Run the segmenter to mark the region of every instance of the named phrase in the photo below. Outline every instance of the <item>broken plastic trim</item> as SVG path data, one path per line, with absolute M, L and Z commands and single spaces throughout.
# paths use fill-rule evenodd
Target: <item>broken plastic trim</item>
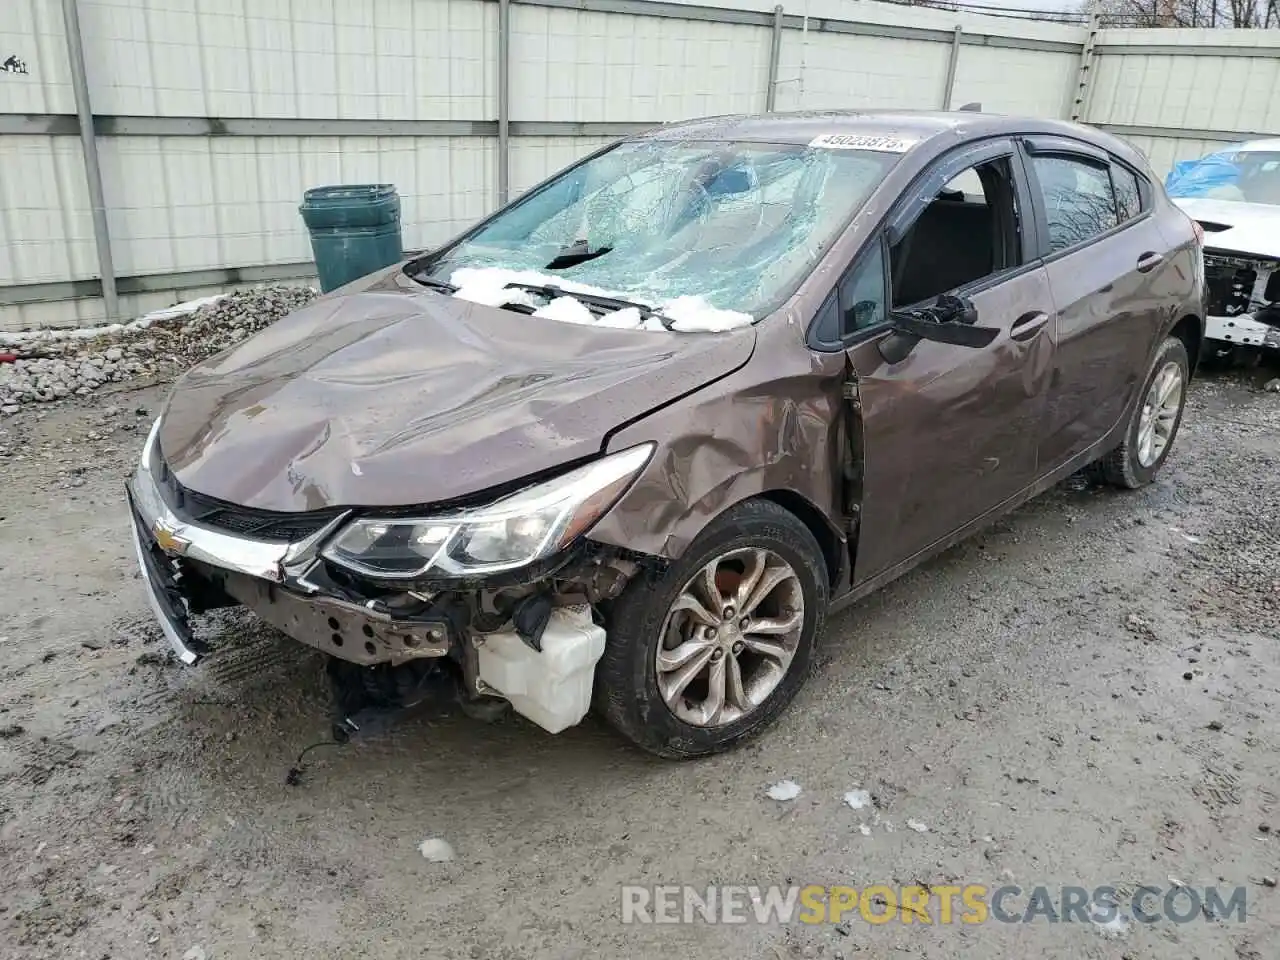
M 552 270 L 564 270 L 608 254 L 613 250 L 613 246 L 605 246 L 592 250 L 587 240 L 580 239 L 560 250 L 553 260 L 545 265 L 543 269 Z

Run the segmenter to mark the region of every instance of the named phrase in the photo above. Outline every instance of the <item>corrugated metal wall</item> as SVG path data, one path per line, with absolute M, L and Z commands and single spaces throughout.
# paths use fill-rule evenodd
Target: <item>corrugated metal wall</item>
M 401 192 L 406 246 L 414 249 L 443 241 L 496 206 L 499 188 L 499 4 L 493 0 L 79 0 L 83 39 L 122 316 L 238 282 L 309 275 L 310 248 L 296 208 L 304 188 L 334 182 L 392 182 Z M 624 0 L 512 0 L 509 54 L 509 184 L 513 195 L 630 129 L 698 115 L 762 111 L 767 104 L 775 15 L 771 0 L 716 0 L 716 6 Z M 786 0 L 780 34 L 775 108 L 887 107 L 936 108 L 944 103 L 954 58 L 952 104 L 976 100 L 997 112 L 1068 117 L 1077 85 L 1086 29 L 850 0 Z M 0 330 L 102 320 L 97 263 L 60 0 L 2 0 L 0 59 L 16 55 L 27 71 L 0 74 Z M 1148 151 L 1158 169 L 1237 135 L 1280 130 L 1280 38 L 1246 31 L 1101 31 L 1089 86 L 1086 119 L 1111 127 Z
M 1087 119 L 1125 136 L 1148 155 L 1155 169 L 1165 173 L 1176 160 L 1192 158 L 1236 141 L 1280 134 L 1280 30 L 1149 30 L 1104 30 L 1105 45 L 1101 47 L 1088 103 Z

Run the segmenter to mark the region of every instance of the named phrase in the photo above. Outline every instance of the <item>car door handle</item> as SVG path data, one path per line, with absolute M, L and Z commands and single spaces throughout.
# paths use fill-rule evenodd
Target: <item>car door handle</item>
M 1137 262 L 1137 270 L 1142 273 L 1147 273 L 1164 261 L 1164 256 L 1156 252 L 1146 252 L 1140 256 Z
M 1041 312 L 1030 312 L 1020 317 L 1015 321 L 1010 329 L 1010 338 L 1019 341 L 1026 341 L 1033 338 L 1047 325 L 1049 318 L 1048 314 Z

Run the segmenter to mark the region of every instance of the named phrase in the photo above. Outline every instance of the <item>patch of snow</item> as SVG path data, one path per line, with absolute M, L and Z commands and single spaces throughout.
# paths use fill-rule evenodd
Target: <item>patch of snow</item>
M 766 794 L 770 799 L 783 802 L 794 800 L 801 794 L 801 787 L 792 780 L 786 779 L 774 784 L 768 788 Z
M 204 307 L 226 298 L 230 294 L 217 294 L 187 301 L 168 307 L 155 310 L 127 322 L 88 327 L 18 332 L 0 334 L 0 345 L 11 346 L 26 346 L 52 341 L 75 340 L 89 340 L 146 328 L 155 322 L 189 316 Z
M 571 323 L 596 325 L 610 328 L 661 331 L 666 328 L 655 317 L 642 321 L 640 310 L 628 307 L 598 317 L 571 296 L 576 293 L 627 300 L 635 298 L 623 292 L 605 289 L 567 279 L 530 270 L 516 270 L 499 267 L 461 267 L 450 274 L 450 282 L 457 288 L 453 297 L 484 305 L 498 307 L 513 304 L 535 306 L 534 293 L 508 286 L 514 284 L 556 287 L 568 296 L 558 297 L 536 310 L 534 315 Z M 656 304 L 644 303 L 670 320 L 672 329 L 681 332 L 720 332 L 751 325 L 755 319 L 749 314 L 715 307 L 699 296 L 684 295 Z
M 912 830 L 919 833 L 927 832 L 929 828 L 925 823 L 909 818 L 906 822 L 907 827 Z
M 445 840 L 441 838 L 428 838 L 420 843 L 418 849 L 422 856 L 429 861 L 435 863 L 441 863 L 453 861 L 456 855 L 451 845 Z
M 1096 931 L 1105 938 L 1112 939 L 1121 938 L 1129 932 L 1130 920 L 1121 912 L 1116 905 L 1095 903 L 1091 906 L 1090 917 Z M 1102 919 L 1109 913 L 1114 913 L 1109 919 Z
M 568 296 L 563 296 L 551 300 L 546 304 L 534 311 L 534 316 L 570 323 L 585 325 L 592 325 L 596 323 L 596 318 L 588 308 L 578 300 Z
M 206 960 L 207 955 L 205 949 L 200 945 L 195 945 L 184 953 L 182 960 Z
M 217 302 L 226 298 L 230 294 L 216 294 L 178 303 L 170 307 L 158 309 L 144 315 L 136 322 L 145 325 L 161 320 L 170 319 L 191 314 L 203 307 Z
M 529 293 L 516 289 L 507 289 L 510 284 L 523 284 L 541 286 L 554 286 L 567 293 L 580 293 L 619 299 L 627 299 L 625 294 L 578 282 L 563 277 L 540 273 L 532 270 L 516 270 L 499 267 L 463 267 L 454 271 L 448 281 L 460 289 L 453 295 L 459 297 L 464 289 L 478 291 L 488 290 L 502 292 L 517 297 L 528 297 Z
M 699 296 L 679 296 L 661 305 L 660 312 L 673 321 L 672 329 L 682 332 L 720 332 L 752 324 L 754 318 L 744 313 L 716 308 Z
M 859 832 L 864 836 L 871 836 L 872 831 L 871 827 L 864 823 L 860 823 L 858 827 Z
M 528 292 L 506 286 L 511 283 L 546 283 L 545 279 L 531 272 L 510 271 L 485 268 L 462 268 L 452 274 L 450 281 L 457 289 L 452 296 L 456 298 L 484 305 L 498 307 L 514 303 L 532 306 L 534 301 Z
M 851 809 L 858 810 L 863 809 L 871 805 L 872 801 L 869 791 L 860 789 L 855 789 L 844 794 L 844 801 Z
M 639 308 L 629 307 L 602 316 L 595 321 L 599 326 L 623 329 L 638 329 L 644 325 Z

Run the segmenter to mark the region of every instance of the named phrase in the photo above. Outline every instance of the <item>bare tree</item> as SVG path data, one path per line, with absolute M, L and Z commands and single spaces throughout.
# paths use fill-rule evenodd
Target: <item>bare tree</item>
M 1097 0 L 1096 7 L 1103 26 L 1114 27 L 1223 28 L 1280 28 L 1280 0 Z M 1045 10 L 1002 0 L 883 0 L 905 6 L 928 7 L 943 10 L 1066 23 L 1083 23 L 1094 5 L 1085 0 L 1064 0 L 1060 10 Z
M 1280 0 L 1100 0 L 1099 9 L 1103 26 L 1130 27 L 1211 28 L 1263 28 L 1280 27 Z

